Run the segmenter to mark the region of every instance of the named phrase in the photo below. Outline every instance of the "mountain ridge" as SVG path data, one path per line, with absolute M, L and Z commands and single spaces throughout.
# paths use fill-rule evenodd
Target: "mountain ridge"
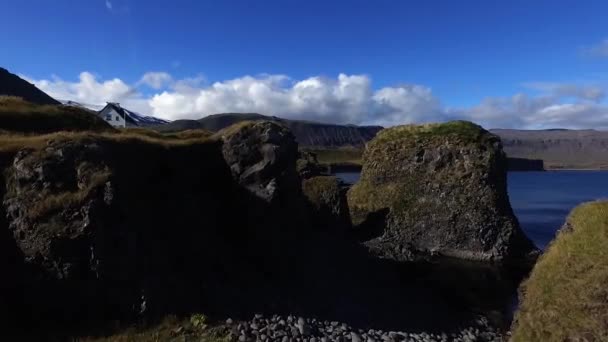
M 363 147 L 367 141 L 371 140 L 383 127 L 379 126 L 364 126 L 332 124 L 300 120 L 292 120 L 255 113 L 221 113 L 207 116 L 197 120 L 177 120 L 168 124 L 152 127 L 151 128 L 161 132 L 173 132 L 190 129 L 204 129 L 212 131 L 218 131 L 224 128 L 241 121 L 256 121 L 265 120 L 278 122 L 283 124 L 289 128 L 295 136 L 299 144 L 304 147 L 321 147 L 328 148 L 348 146 Z
M 505 151 L 511 160 L 517 161 L 517 170 L 564 169 L 608 169 L 608 132 L 590 129 L 578 130 L 559 128 L 538 130 L 502 129 L 497 128 L 488 130 L 501 138 Z M 211 115 L 198 120 L 178 120 L 168 124 L 151 128 L 163 132 L 171 132 L 190 129 L 204 129 L 216 131 L 243 120 L 267 120 L 281 122 L 291 129 L 300 145 L 305 148 L 324 149 L 333 149 L 331 158 L 336 158 L 335 153 L 346 147 L 362 148 L 384 127 L 378 126 L 364 126 L 327 124 L 315 122 L 292 120 L 255 113 L 224 113 Z M 344 152 L 352 154 L 351 150 Z
M 40 105 L 59 105 L 61 103 L 36 87 L 36 86 L 32 84 L 15 74 L 13 74 L 4 68 L 0 67 L 0 95 L 19 97 L 28 102 Z

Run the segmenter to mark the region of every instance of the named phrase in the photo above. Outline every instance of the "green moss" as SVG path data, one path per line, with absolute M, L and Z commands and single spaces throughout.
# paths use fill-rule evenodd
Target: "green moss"
M 302 185 L 303 189 L 303 192 L 310 202 L 318 208 L 322 205 L 335 197 L 339 194 L 339 183 L 337 178 L 333 176 L 318 176 L 303 181 Z
M 515 321 L 513 332 L 513 341 L 608 341 L 608 266 L 608 202 L 594 202 L 581 205 L 574 209 L 567 220 L 571 228 L 561 231 L 535 266 L 530 277 L 522 286 L 523 299 Z
M 375 144 L 398 140 L 409 139 L 413 141 L 420 139 L 432 139 L 444 137 L 448 137 L 457 138 L 463 142 L 472 143 L 479 142 L 494 136 L 485 130 L 480 126 L 467 121 L 450 121 L 452 122 L 427 124 L 421 125 L 405 125 L 388 128 L 380 131 L 373 141 Z
M 348 202 L 353 214 L 353 224 L 358 224 L 365 220 L 367 213 L 371 213 L 389 208 L 393 214 L 410 216 L 420 213 L 416 209 L 420 180 L 414 177 L 409 178 L 402 178 L 397 182 L 389 182 L 377 183 L 367 180 L 356 183 L 348 192 Z

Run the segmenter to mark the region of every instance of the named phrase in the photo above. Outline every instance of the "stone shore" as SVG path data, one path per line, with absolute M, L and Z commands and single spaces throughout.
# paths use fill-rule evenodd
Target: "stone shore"
M 455 341 L 459 342 L 488 341 L 503 341 L 507 338 L 490 325 L 486 318 L 480 317 L 469 325 L 456 332 L 436 333 L 393 331 L 355 328 L 345 323 L 292 316 L 284 316 L 274 315 L 270 317 L 257 314 L 249 321 L 234 321 L 230 319 L 225 320 L 228 328 L 230 340 L 236 342 L 436 342 L 442 342 Z

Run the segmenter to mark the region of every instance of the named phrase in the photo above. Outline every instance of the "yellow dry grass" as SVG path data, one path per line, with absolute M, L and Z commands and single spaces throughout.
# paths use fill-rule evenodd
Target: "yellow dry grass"
M 544 341 L 608 341 L 608 202 L 594 202 L 584 204 L 574 209 L 567 220 L 571 228 L 560 232 L 554 241 L 535 266 L 529 279 L 522 286 L 523 299 L 520 308 L 516 315 L 512 338 L 513 342 Z

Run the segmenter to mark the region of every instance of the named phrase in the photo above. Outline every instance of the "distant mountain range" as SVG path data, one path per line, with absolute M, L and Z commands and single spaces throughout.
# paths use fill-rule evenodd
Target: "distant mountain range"
M 493 129 L 490 131 L 501 137 L 505 151 L 511 159 L 512 167 L 519 170 L 536 169 L 608 169 L 608 132 L 591 130 L 570 130 L 564 129 L 530 130 Z M 206 129 L 212 131 L 216 131 L 240 121 L 247 120 L 271 120 L 281 122 L 288 126 L 293 132 L 302 147 L 316 148 L 363 147 L 365 143 L 373 138 L 383 127 L 373 126 L 336 125 L 304 121 L 290 120 L 253 113 L 239 114 L 233 113 L 211 115 L 199 120 L 178 120 L 165 125 L 154 127 L 157 131 L 171 132 L 192 129 Z
M 153 127 L 153 129 L 163 132 L 172 132 L 190 129 L 206 129 L 212 131 L 217 131 L 238 122 L 246 120 L 251 121 L 269 120 L 279 122 L 285 125 L 292 131 L 300 145 L 306 147 L 322 147 L 326 148 L 347 146 L 362 147 L 367 141 L 371 140 L 382 127 L 380 126 L 362 126 L 329 124 L 297 120 L 290 120 L 254 113 L 226 113 L 211 115 L 198 120 L 177 120 L 165 125 Z
M 494 129 L 490 131 L 501 137 L 504 148 L 509 157 L 542 160 L 546 169 L 608 169 L 608 131 L 555 129 L 547 130 L 528 130 Z

